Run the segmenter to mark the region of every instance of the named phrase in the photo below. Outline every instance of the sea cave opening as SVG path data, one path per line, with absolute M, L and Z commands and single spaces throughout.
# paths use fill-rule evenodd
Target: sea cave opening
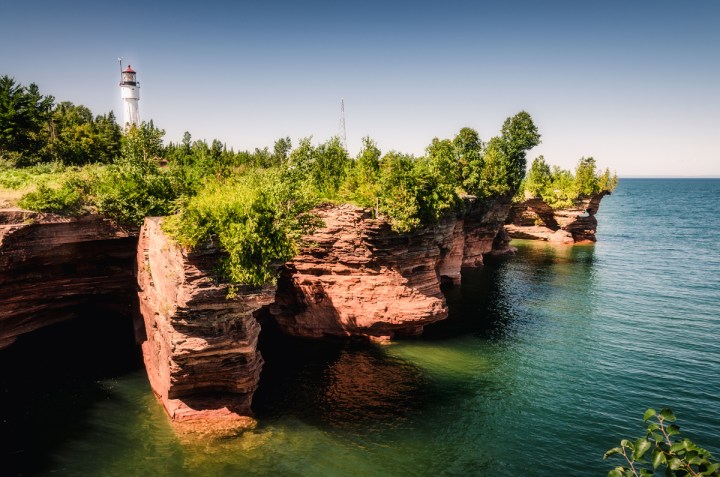
M 12 345 L 0 351 L 0 393 L 2 400 L 0 411 L 3 468 L 10 471 L 9 475 L 30 475 L 43 472 L 51 467 L 52 452 L 86 431 L 93 407 L 112 396 L 107 383 L 143 369 L 141 349 L 136 343 L 132 317 L 126 314 L 85 303 L 74 310 L 75 318 L 53 324 L 20 336 Z

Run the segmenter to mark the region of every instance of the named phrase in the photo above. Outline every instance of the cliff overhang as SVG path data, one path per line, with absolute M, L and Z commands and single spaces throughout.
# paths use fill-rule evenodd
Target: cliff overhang
M 603 191 L 588 197 L 576 199 L 571 206 L 562 208 L 553 208 L 540 197 L 529 197 L 522 201 L 513 204 L 508 215 L 505 228 L 510 237 L 519 239 L 540 240 L 558 243 L 572 244 L 577 243 L 596 243 L 597 220 L 595 216 L 599 209 L 601 200 L 611 192 Z

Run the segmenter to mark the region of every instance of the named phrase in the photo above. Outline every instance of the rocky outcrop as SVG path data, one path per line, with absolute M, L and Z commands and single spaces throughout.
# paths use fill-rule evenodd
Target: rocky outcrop
M 595 216 L 599 208 L 601 199 L 610 192 L 604 191 L 591 197 L 576 200 L 571 207 L 554 209 L 540 198 L 528 198 L 523 202 L 514 204 L 509 214 L 505 228 L 508 234 L 513 238 L 528 239 L 570 244 L 596 241 L 597 220 Z
M 141 344 L 150 385 L 180 433 L 226 435 L 254 426 L 250 408 L 264 361 L 257 347 L 260 327 L 256 317 L 268 309 L 286 333 L 305 337 L 356 336 L 384 339 L 395 336 L 419 334 L 425 325 L 446 318 L 448 311 L 440 286 L 442 282 L 459 284 L 461 268 L 482 265 L 484 254 L 508 252 L 508 239 L 501 229 L 510 206 L 509 199 L 479 204 L 469 198 L 464 211 L 431 227 L 404 234 L 393 232 L 386 221 L 372 219 L 370 211 L 349 205 L 319 207 L 317 211 L 325 225 L 306 238 L 300 254 L 283 266 L 278 287 L 230 287 L 216 281 L 216 268 L 222 255 L 211 247 L 186 252 L 162 233 L 161 218 L 148 218 L 140 231 L 126 230 L 97 215 L 72 218 L 16 210 L 0 213 L 0 348 L 11 343 L 20 334 L 75 316 L 84 305 L 136 313 L 136 337 Z
M 74 317 L 86 310 L 93 310 L 101 320 L 103 309 L 130 315 L 135 296 L 135 285 L 132 271 L 136 245 L 136 234 L 96 215 L 77 217 L 63 217 L 51 214 L 43 214 L 16 209 L 6 209 L 0 212 L 0 349 L 10 345 L 20 335 Z
M 510 207 L 509 200 L 500 200 L 480 205 L 469 199 L 465 213 L 442 220 L 439 224 L 410 233 L 394 233 L 386 221 L 372 219 L 370 211 L 350 205 L 321 207 L 317 211 L 325 226 L 304 238 L 306 245 L 298 256 L 283 266 L 276 299 L 270 310 L 283 331 L 291 335 L 318 338 L 325 336 L 361 336 L 384 339 L 399 335 L 416 335 L 422 332 L 424 325 L 446 318 L 448 310 L 440 285 L 444 282 L 459 284 L 462 267 L 475 267 L 483 264 L 483 255 L 494 251 L 510 251 L 505 237 L 497 238 Z
M 141 230 L 137 258 L 138 295 L 147 338 L 142 345 L 144 359 L 152 389 L 159 398 L 176 427 L 183 432 L 223 434 L 254 426 L 250 409 L 252 396 L 257 386 L 263 361 L 257 346 L 260 326 L 254 316 L 256 311 L 274 300 L 275 287 L 254 288 L 238 287 L 231 298 L 229 287 L 213 280 L 220 255 L 216 249 L 207 248 L 192 252 L 184 251 L 165 236 L 161 229 L 162 218 L 147 218 Z

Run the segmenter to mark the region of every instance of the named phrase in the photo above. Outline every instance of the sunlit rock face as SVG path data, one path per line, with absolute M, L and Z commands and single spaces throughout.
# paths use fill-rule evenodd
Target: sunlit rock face
M 604 191 L 588 198 L 576 200 L 571 207 L 559 209 L 553 209 L 540 198 L 531 198 L 512 206 L 505 229 L 512 238 L 539 240 L 561 243 L 587 243 L 596 241 L 597 220 L 595 216 L 599 208 L 601 199 L 610 192 Z
M 181 431 L 205 433 L 231 433 L 254 425 L 250 407 L 263 363 L 257 344 L 260 326 L 254 316 L 254 312 L 273 301 L 275 287 L 239 287 L 234 297 L 228 298 L 228 286 L 214 281 L 219 255 L 216 249 L 208 248 L 192 252 L 184 251 L 167 237 L 161 229 L 162 218 L 147 218 L 141 230 L 137 258 L 138 296 L 147 339 L 142 344 L 144 360 L 152 388 L 161 401 L 174 424 Z
M 466 212 L 441 220 L 438 224 L 409 233 L 395 233 L 387 222 L 373 219 L 371 211 L 350 205 L 327 206 L 316 209 L 324 225 L 304 239 L 305 245 L 298 256 L 283 266 L 275 302 L 269 309 L 284 332 L 292 335 L 317 338 L 325 336 L 360 336 L 383 339 L 401 335 L 415 335 L 421 333 L 424 326 L 447 317 L 448 309 L 440 286 L 443 282 L 458 284 L 462 267 L 482 266 L 483 255 L 492 252 L 494 243 L 498 250 L 508 251 L 507 240 L 495 241 L 511 205 L 507 200 L 478 205 L 468 200 Z
M 11 209 L 0 210 L 0 349 L 10 345 L 18 336 L 55 323 L 76 317 L 89 309 L 101 319 L 106 311 L 125 313 L 130 316 L 135 297 L 135 283 L 132 271 L 138 231 L 122 229 L 113 222 L 96 215 L 89 215 L 76 218 Z

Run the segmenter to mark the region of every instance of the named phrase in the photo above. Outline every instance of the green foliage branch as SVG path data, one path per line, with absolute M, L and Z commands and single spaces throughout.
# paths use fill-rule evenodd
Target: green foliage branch
M 609 450 L 604 454 L 604 459 L 619 455 L 625 459 L 626 464 L 615 467 L 608 473 L 608 477 L 646 477 L 651 476 L 660 469 L 665 469 L 665 476 L 670 477 L 720 477 L 720 463 L 714 462 L 710 453 L 706 450 L 696 445 L 689 438 L 680 438 L 680 428 L 674 423 L 677 419 L 670 409 L 664 408 L 659 413 L 650 407 L 644 414 L 643 419 L 647 426 L 646 435 L 633 441 L 626 439 L 621 440 L 620 445 Z

